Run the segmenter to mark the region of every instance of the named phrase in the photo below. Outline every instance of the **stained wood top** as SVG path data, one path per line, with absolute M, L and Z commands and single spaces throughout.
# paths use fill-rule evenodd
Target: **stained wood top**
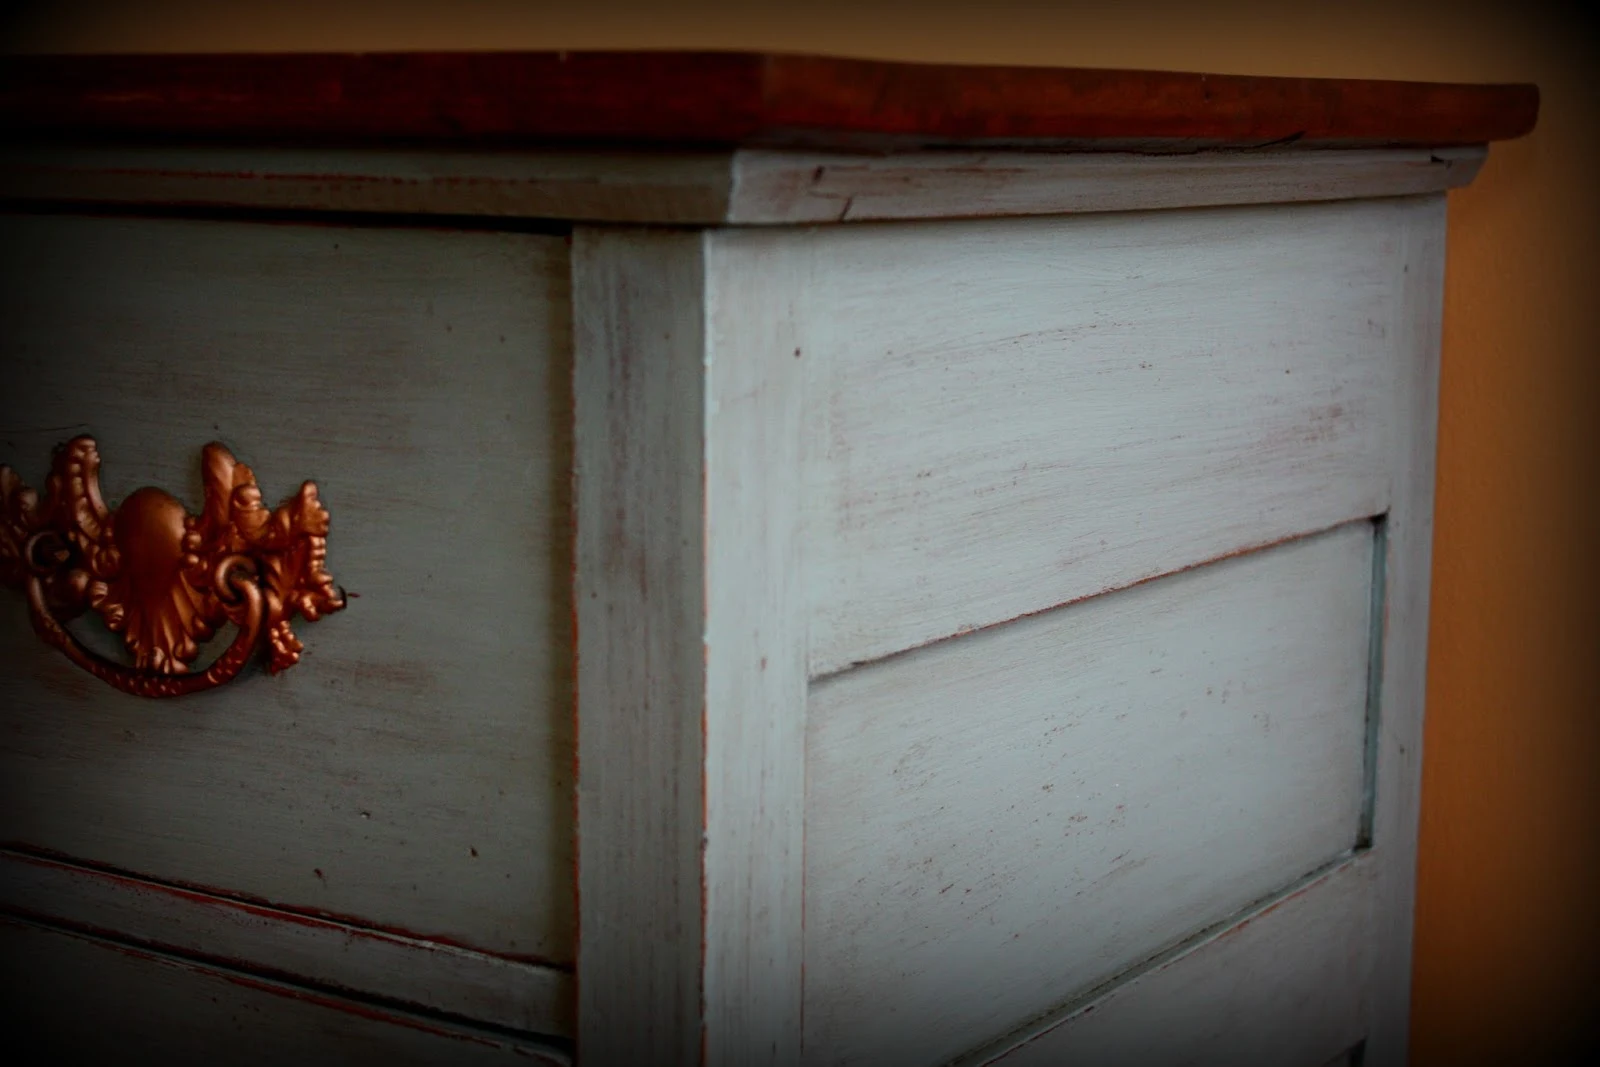
M 822 148 L 905 148 L 933 146 L 1125 148 L 1436 146 L 1480 143 L 1522 136 L 1534 127 L 1539 97 L 1533 85 L 1471 85 L 1110 70 L 943 65 L 752 53 L 661 51 L 80 56 L 11 56 L 0 59 L 0 129 L 39 134 L 246 140 L 626 145 L 783 146 Z

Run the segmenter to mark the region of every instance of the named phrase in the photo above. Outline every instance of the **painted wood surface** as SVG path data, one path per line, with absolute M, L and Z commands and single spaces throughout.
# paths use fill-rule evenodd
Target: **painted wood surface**
M 814 280 L 782 234 L 724 232 L 713 236 L 707 270 L 706 537 L 706 954 L 705 959 L 706 1063 L 732 1067 L 800 1063 L 803 965 L 802 921 L 807 670 L 807 607 L 802 538 L 804 331 L 814 312 L 808 303 Z
M 110 497 L 153 483 L 192 493 L 198 445 L 217 436 L 254 466 L 270 496 L 316 477 L 335 519 L 329 568 L 359 600 L 308 631 L 307 662 L 280 678 L 248 677 L 219 696 L 155 709 L 82 680 L 30 637 L 21 609 L 0 615 L 0 839 L 241 898 L 196 949 L 179 929 L 189 918 L 118 895 L 82 906 L 132 937 L 204 954 L 225 938 L 314 981 L 495 1021 L 547 1008 L 461 964 L 573 963 L 571 567 L 569 398 L 577 397 L 579 1044 L 587 1062 L 797 1063 L 848 1059 L 931 972 L 908 963 L 939 948 L 904 924 L 873 985 L 844 967 L 839 902 L 805 882 L 838 841 L 866 863 L 921 839 L 871 828 L 892 806 L 855 805 L 827 774 L 887 775 L 850 742 L 818 761 L 816 742 L 870 702 L 827 700 L 875 677 L 910 672 L 875 698 L 896 707 L 936 687 L 932 664 L 1228 574 L 1361 539 L 1350 520 L 1388 511 L 1372 850 L 1224 936 L 1207 935 L 1141 971 L 1135 933 L 1160 947 L 1251 901 L 1240 879 L 1266 870 L 1166 849 L 1101 885 L 1110 945 L 1098 958 L 1064 951 L 1042 973 L 1060 995 L 991 984 L 1017 1010 L 982 1017 L 985 988 L 920 1024 L 912 1039 L 982 1060 L 1011 1048 L 1042 1063 L 1165 1054 L 1185 1032 L 1195 1062 L 1322 1062 L 1364 1038 L 1368 1064 L 1403 1054 L 1425 629 L 1443 203 L 1430 199 L 1041 220 L 711 233 L 580 229 L 574 240 L 577 382 L 568 379 L 568 255 L 559 236 L 83 218 L 7 218 L 0 233 L 7 364 L 27 386 L 0 396 L 0 456 L 36 478 L 53 443 L 85 430 L 101 438 Z M 1067 675 L 1066 695 L 1177 617 L 1141 615 L 1101 662 L 1061 634 L 983 689 L 1004 655 L 976 656 L 941 687 L 991 717 L 959 754 L 945 715 L 928 713 L 929 749 L 959 768 L 987 751 L 1026 766 L 1065 742 L 1003 746 L 1006 687 Z M 1304 676 L 1349 684 L 1356 651 L 1351 558 L 1191 630 L 1215 641 L 1324 639 Z M 1282 784 L 1323 799 L 1314 816 L 1346 827 L 1355 790 L 1325 788 L 1353 747 L 1327 730 L 1329 706 L 1299 691 L 1247 770 L 1204 784 L 1251 792 Z M 1044 161 L 998 191 L 971 176 L 983 210 L 1122 210 L 1163 205 L 1123 199 L 1112 158 L 1059 184 Z M 812 189 L 780 170 L 733 179 L 728 200 L 802 217 L 838 199 L 828 155 Z M 1081 915 L 1038 886 L 1030 898 L 990 884 L 996 902 L 975 921 L 928 928 L 983 947 L 984 921 L 1018 907 L 1015 952 L 1038 953 L 1040 915 Z M 846 221 L 952 201 L 892 159 L 860 176 L 863 205 L 838 207 Z M 311 935 L 235 924 L 250 909 L 319 916 L 306 929 L 382 926 L 335 962 Z M 1347 847 L 1315 832 L 1236 844 L 1315 865 Z M 997 831 L 1021 818 L 1008 791 L 1028 777 L 992 773 L 970 789 Z M 1275 198 L 1316 186 L 1257 173 L 1199 186 Z M 1142 898 L 1214 895 L 1129 931 Z M 396 953 L 451 943 L 436 970 L 397 975 Z M 323 1048 L 388 1048 L 397 1039 L 335 1028 Z M 1214 557 L 1333 527 L 1330 533 L 1173 576 Z M 1296 661 L 1278 655 L 1249 672 L 1252 700 Z M 1198 819 L 1189 841 L 1232 828 L 1183 807 L 1162 830 Z M 58 913 L 106 888 L 97 874 L 55 898 Z M 664 201 L 701 211 L 693 167 Z M 240 976 L 186 963 L 174 988 Z M 1146 775 L 1161 732 L 1124 746 Z M 1148 191 L 1182 186 L 1184 169 L 1169 159 Z M 1088 985 L 1131 965 L 1133 978 L 1103 996 Z M 1162 575 L 1157 581 L 1033 618 L 1022 617 Z M 1170 666 L 1107 691 L 1171 683 Z M 1018 880 L 1049 869 L 1027 852 Z M 1471 167 L 1471 155 L 1408 167 Z
M 424 151 L 413 149 L 207 145 L 171 146 L 40 145 L 12 146 L 0 155 L 0 196 L 56 201 L 520 218 L 552 218 L 673 223 L 717 223 L 727 217 L 732 160 L 728 152 L 515 151 L 483 152 Z
M 775 224 L 849 222 L 891 219 L 1034 215 L 1410 195 L 1466 185 L 1483 162 L 1484 147 L 1422 150 L 1207 152 L 1162 156 L 1117 153 L 937 152 L 878 154 L 756 150 L 687 152 L 471 151 L 206 145 L 174 146 L 65 146 L 12 144 L 0 157 L 0 196 L 14 199 L 113 204 L 566 219 L 613 222 Z
M 1407 233 L 1433 210 L 1424 201 L 1403 200 L 1072 218 L 827 229 L 793 240 L 812 268 L 811 311 L 801 343 L 810 354 L 806 561 L 812 587 L 811 670 L 816 675 L 1105 591 L 1232 552 L 1384 511 L 1390 499 L 1397 352 L 1407 313 L 1397 300 Z
M 1373 855 L 1382 859 L 1375 874 L 1371 1032 L 1364 1050 L 1364 1067 L 1399 1067 L 1407 1062 L 1411 982 L 1411 962 L 1426 676 L 1447 204 L 1441 195 L 1420 206 L 1415 221 L 1402 233 L 1405 269 L 1398 284 L 1398 300 L 1404 311 L 1395 346 L 1401 370 L 1393 396 L 1397 422 L 1403 429 L 1390 456 L 1393 502 L 1387 518 L 1385 600 L 1381 637 L 1382 672 L 1376 695 Z
M 138 949 L 0 918 L 0 1014 L 8 1037 L 27 1062 L 147 1064 L 228 1064 L 240 1067 L 280 1067 L 285 1064 L 337 1067 L 423 1067 L 517 1063 L 561 1067 L 571 1061 L 558 1050 L 469 1030 L 225 970 L 188 963 Z
M 0 125 L 6 128 L 127 136 L 313 137 L 328 140 L 568 141 L 649 144 L 790 144 L 925 147 L 969 143 L 1116 145 L 1137 142 L 1172 149 L 1224 145 L 1465 145 L 1523 135 L 1534 125 L 1540 96 L 1533 85 L 1465 85 L 1141 71 L 909 63 L 768 52 L 559 52 L 106 56 L 6 56 L 0 66 Z
M 1343 199 L 1416 194 L 1463 186 L 1473 179 L 1487 151 L 1481 147 L 1436 150 L 1204 152 L 1167 156 L 1123 153 L 925 152 L 875 156 L 742 150 L 733 157 L 734 180 L 727 218 L 737 224 L 856 222 L 860 221 L 1041 215 Z
M 1379 860 L 1364 853 L 1349 860 L 1141 972 L 1055 1021 L 1046 1021 L 1011 1040 L 1010 1047 L 963 1061 L 963 1067 L 992 1062 L 1010 1067 L 1055 1067 L 1062 1064 L 1090 1064 L 1103 1067 L 1298 1067 L 1326 1063 L 1363 1042 L 1372 992 L 1367 984 L 1375 931 L 1369 906 Z
M 582 1063 L 596 1067 L 648 1063 L 699 1064 L 703 1037 L 705 745 L 706 703 L 704 469 L 705 411 L 704 248 L 701 234 L 578 230 L 573 236 L 577 679 L 577 847 L 580 908 L 578 1046 Z
M 738 233 L 697 237 L 646 231 L 577 231 L 574 240 L 577 420 L 580 972 L 579 1049 L 585 1063 L 793 1064 L 800 1047 L 804 718 L 806 685 L 805 608 L 799 553 L 803 359 L 796 338 L 804 289 L 781 239 Z
M 820 1065 L 945 1062 L 1089 990 L 1355 848 L 1364 800 L 1373 526 L 1360 520 L 1322 535 L 1201 568 L 858 668 L 814 684 L 808 709 L 806 831 L 806 1061 Z
M 564 971 L 252 904 L 44 858 L 0 850 L 0 911 L 118 938 L 153 948 L 230 967 L 304 981 L 323 989 L 380 997 L 391 1003 L 471 1019 L 517 1031 L 571 1037 L 573 974 Z
M 108 500 L 150 483 L 180 493 L 195 507 L 200 446 L 219 438 L 252 467 L 274 501 L 314 478 L 332 515 L 329 570 L 353 596 L 349 609 L 306 628 L 304 662 L 279 676 L 249 675 L 214 693 L 160 705 L 117 694 L 74 668 L 30 634 L 25 604 L 11 596 L 0 611 L 0 839 L 199 889 L 540 963 L 573 962 L 572 809 L 569 280 L 566 243 L 550 235 L 16 216 L 2 223 L 5 390 L 0 396 L 0 451 L 31 480 L 44 474 L 52 445 L 83 431 L 99 439 Z
M 962 293 L 960 286 L 928 287 L 914 311 L 938 321 L 926 329 L 934 355 L 982 350 L 943 393 L 977 390 L 972 425 L 981 399 L 1019 419 L 1070 394 L 1086 417 L 1041 419 L 1032 440 L 1053 441 L 1052 428 L 1066 425 L 1075 439 L 1101 445 L 1130 420 L 1149 435 L 1172 431 L 1171 450 L 1143 466 L 1144 476 L 1111 526 L 1122 544 L 1168 536 L 1183 552 L 1163 565 L 1168 576 L 1102 599 L 951 640 L 843 674 L 824 671 L 814 683 L 811 709 L 793 708 L 786 719 L 766 709 L 783 707 L 760 682 L 735 674 L 728 701 L 710 695 L 719 650 L 739 650 L 729 662 L 749 671 L 756 647 L 795 649 L 827 632 L 818 566 L 829 562 L 832 545 L 811 526 L 796 556 L 786 556 L 782 521 L 773 533 L 774 500 L 798 500 L 808 525 L 829 513 L 828 472 L 877 462 L 924 426 L 950 427 L 948 412 L 925 402 L 933 386 L 908 402 L 909 389 L 875 394 L 882 425 L 856 451 L 837 451 L 837 406 L 868 400 L 844 394 L 841 369 L 870 363 L 873 348 L 859 339 L 862 324 L 917 340 L 924 325 L 883 292 L 859 284 L 878 249 L 891 244 L 881 271 L 933 272 L 937 249 L 969 251 L 954 238 L 983 232 L 996 250 L 973 276 L 994 279 L 1003 242 L 1029 253 L 1027 231 L 1002 225 L 863 228 L 850 234 L 748 231 L 702 238 L 659 232 L 581 231 L 576 245 L 593 265 L 577 301 L 580 324 L 590 308 L 592 335 L 579 349 L 580 405 L 580 613 L 591 597 L 612 608 L 588 607 L 598 622 L 579 628 L 596 639 L 592 653 L 580 644 L 580 713 L 597 744 L 579 763 L 600 777 L 582 805 L 582 849 L 597 865 L 580 864 L 585 915 L 607 916 L 581 955 L 580 1045 L 606 1062 L 626 1062 L 664 1047 L 680 1062 L 794 1057 L 799 1042 L 777 1039 L 753 1050 L 749 1025 L 800 964 L 785 942 L 798 912 L 805 919 L 804 1058 L 814 1063 L 898 1054 L 920 1063 L 950 1056 L 989 1056 L 1014 1035 L 1052 1023 L 1051 1011 L 1073 1013 L 1098 984 L 1138 970 L 1148 958 L 1207 930 L 1349 851 L 1364 829 L 1373 561 L 1372 526 L 1363 519 L 1387 510 L 1397 426 L 1413 409 L 1397 398 L 1395 384 L 1415 354 L 1406 326 L 1416 309 L 1406 289 L 1422 235 L 1432 226 L 1435 203 L 1410 200 L 1380 203 L 1026 224 L 1028 232 L 1058 226 L 1049 249 L 1102 262 L 1122 253 L 1128 262 L 1108 273 L 1119 284 L 1069 289 L 1056 299 L 1063 307 L 1090 306 L 1109 325 L 1143 322 L 1143 341 L 1173 344 L 1166 369 L 1179 380 L 1160 384 L 1176 397 L 1208 381 L 1212 404 L 1160 406 L 1160 388 L 1137 390 L 1106 342 L 1100 363 L 1063 360 L 1057 377 L 1041 372 L 1038 358 L 1002 381 L 1010 390 L 990 390 L 981 373 L 1006 375 L 1012 368 L 974 322 L 969 307 L 1022 308 L 1016 278 L 1051 262 L 1043 251 L 1019 258 L 1016 271 L 988 282 L 991 301 L 944 310 L 936 294 Z M 990 741 L 1002 756 L 1024 763 L 1054 751 L 1036 740 L 1008 747 L 991 718 L 1005 707 L 995 696 L 1028 676 L 1029 662 L 966 650 L 1073 618 L 1088 618 L 1223 574 L 1253 575 L 1266 566 L 1276 582 L 1222 582 L 1212 615 L 1190 618 L 1187 632 L 1196 642 L 1244 641 L 1244 651 L 1193 666 L 1199 688 L 1188 687 L 1160 661 L 1149 666 L 1163 674 L 1118 673 L 1114 661 L 1144 640 L 1153 657 L 1184 644 L 1154 640 L 1177 616 L 1141 610 L 1126 614 L 1124 639 L 1107 639 L 1104 659 L 1079 664 L 1096 646 L 1055 635 L 1041 644 L 1037 668 L 1071 680 L 1062 690 L 1077 700 L 1085 677 L 1101 669 L 1108 689 L 1137 695 L 1132 680 L 1193 697 L 1204 691 L 1206 670 L 1219 672 L 1213 695 L 1235 680 L 1250 689 L 1246 709 L 1278 722 L 1246 736 L 1263 748 L 1250 748 L 1223 734 L 1214 750 L 1174 744 L 1168 754 L 1193 763 L 1151 771 L 1150 752 L 1160 733 L 1124 731 L 1131 775 L 1121 775 L 1113 757 L 1087 761 L 1076 742 L 1060 754 L 1061 766 L 1086 774 L 1111 774 L 1114 789 L 1134 773 L 1164 785 L 1199 784 L 1214 791 L 1242 790 L 1244 812 L 1282 820 L 1262 829 L 1230 810 L 1228 819 L 1207 819 L 1205 804 L 1179 804 L 1166 819 L 1149 824 L 1148 862 L 1137 868 L 1116 870 L 1128 857 L 1116 848 L 1099 856 L 1116 876 L 1098 888 L 1102 922 L 1083 936 L 1106 941 L 1080 953 L 1080 943 L 1040 950 L 1052 905 L 1070 927 L 1090 910 L 1058 903 L 1054 885 L 1004 893 L 986 859 L 972 863 L 971 880 L 996 898 L 985 915 L 1017 919 L 1005 934 L 1029 933 L 992 947 L 1003 977 L 974 994 L 971 937 L 981 951 L 984 924 L 930 919 L 922 932 L 897 927 L 900 941 L 873 946 L 874 981 L 815 947 L 832 936 L 839 956 L 861 949 L 867 924 L 851 931 L 847 919 L 820 911 L 833 903 L 808 880 L 834 841 L 851 842 L 865 863 L 916 839 L 909 825 L 920 817 L 937 827 L 937 804 L 906 804 L 907 827 L 877 827 L 872 818 L 894 806 L 829 785 L 829 767 L 807 746 L 804 906 L 797 908 L 782 876 L 797 822 L 784 803 L 794 766 L 783 759 L 782 728 L 793 729 L 811 717 L 813 740 L 829 727 L 820 710 L 829 693 L 883 672 L 906 671 L 898 684 L 884 683 L 880 699 L 889 703 L 919 692 L 966 694 L 965 704 L 991 712 L 983 730 L 968 739 L 951 733 L 947 717 L 928 714 L 927 747 L 946 746 L 947 764 L 965 768 Z M 723 396 L 760 411 L 773 370 L 766 360 L 774 348 L 791 357 L 806 379 L 785 381 L 783 409 L 767 411 L 737 436 L 751 466 L 719 467 L 715 427 Z M 938 581 L 962 580 L 960 566 L 1025 557 L 1030 546 L 1016 534 L 1017 518 L 1034 521 L 1028 510 L 997 505 L 972 517 L 973 540 L 949 556 L 959 565 L 938 570 Z M 719 528 L 762 531 L 741 541 L 742 563 L 731 571 L 744 584 L 736 606 L 767 621 L 741 619 L 735 643 L 724 644 L 714 625 Z M 1323 1062 L 1363 1039 L 1369 999 L 1351 1007 L 1343 1000 L 1315 1010 L 1296 1025 Z M 917 1027 L 908 1044 L 879 1030 L 903 998 L 913 998 L 953 971 L 964 976 L 953 1008 L 916 1012 Z M 1369 912 L 1355 926 L 1333 913 L 1312 933 L 1318 953 L 1359 944 L 1358 987 L 1368 990 L 1369 962 L 1387 952 L 1367 941 Z M 999 804 L 986 823 L 1003 831 L 1024 805 L 1007 792 L 1017 777 L 993 771 L 976 775 L 962 801 L 967 809 Z M 1247 1015 L 1237 1012 L 1199 1045 L 1219 1059 L 1256 1041 L 1272 1045 L 1291 1031 L 1273 1024 L 1249 1031 Z M 1232 495 L 1235 513 L 1221 508 L 1209 516 L 1223 535 L 1164 505 L 1198 480 L 1210 494 Z M 808 634 L 776 609 L 790 593 L 768 593 L 775 576 L 796 565 L 806 576 L 810 594 L 797 610 L 812 612 Z M 1051 870 L 1013 834 L 994 846 L 993 858 L 1011 856 L 1018 881 Z M 895 761 L 872 758 L 873 749 L 850 740 L 838 744 L 839 764 L 882 775 Z M 786 487 L 782 446 L 798 438 L 822 445 L 805 455 L 805 484 Z M 1325 527 L 1330 532 L 1172 576 L 1200 561 Z M 754 366 L 755 379 L 737 377 L 738 387 L 719 385 L 719 351 L 736 352 Z M 961 688 L 962 669 L 947 678 L 924 665 L 965 652 L 980 681 Z M 927 519 L 940 497 L 930 492 L 902 505 L 934 537 L 949 526 Z M 1255 444 L 1238 446 L 1274 457 L 1264 474 L 1224 448 L 1232 432 Z M 715 829 L 717 789 L 743 799 L 742 820 Z M 937 956 L 941 935 L 951 938 L 953 966 L 940 971 L 916 955 Z M 660 845 L 642 858 L 620 854 L 618 842 L 632 837 Z M 1152 1027 L 1165 1000 L 1136 999 L 1150 1014 L 1121 1031 Z M 1101 472 L 1101 484 L 1076 495 L 1104 507 L 1112 484 Z M 1130 397 L 1114 416 L 1093 422 L 1096 408 L 1121 395 Z M 1201 470 L 1160 472 L 1188 455 L 1213 464 Z M 693 840 L 692 804 L 704 804 L 703 839 Z M 1209 286 L 1198 281 L 1219 264 L 1236 275 Z M 1038 806 L 1050 798 L 1042 780 L 1027 789 L 1027 801 Z M 762 470 L 760 481 L 720 477 L 717 470 Z M 902 383 L 941 365 L 931 358 L 902 373 Z M 1027 593 L 1048 608 L 1052 602 L 1035 574 Z M 718 944 L 730 946 L 735 966 L 717 971 Z M 1097 584 L 1085 596 L 1151 576 L 1136 572 L 1123 581 Z M 913 745 L 912 731 L 884 727 L 884 737 Z M 739 772 L 732 783 L 717 770 L 718 740 L 730 770 Z M 1084 388 L 1097 369 L 1113 378 L 1110 387 Z M 1291 410 L 1270 434 L 1260 428 L 1282 406 Z M 1195 429 L 1170 431 L 1169 418 L 1187 414 Z M 722 528 L 716 521 L 724 506 L 744 517 Z M 856 901 L 883 900 L 869 878 Z M 717 488 L 730 481 L 742 490 L 733 505 Z M 1057 524 L 1094 510 L 1057 508 Z M 815 805 L 832 802 L 835 835 Z M 586 477 L 594 486 L 612 482 L 614 495 L 581 489 Z M 646 868 L 677 872 L 640 885 Z M 1194 256 L 1178 277 L 1156 272 Z M 741 715 L 722 718 L 717 709 L 743 701 Z M 926 887 L 934 909 L 947 881 Z M 1199 338 L 1199 349 L 1180 348 L 1173 338 Z M 1315 559 L 1304 573 L 1280 561 Z M 993 446 L 997 455 L 1018 443 L 1004 436 Z M 1158 521 L 1147 517 L 1151 500 L 1164 504 Z M 1054 528 L 1040 519 L 1029 530 L 1034 537 Z M 725 867 L 716 861 L 720 841 L 733 862 Z M 1363 888 L 1357 906 L 1370 909 L 1375 899 Z M 918 443 L 939 443 L 939 435 L 923 430 Z M 1015 589 L 1029 581 L 1026 566 L 1018 568 Z M 1252 399 L 1235 407 L 1227 397 L 1242 392 Z M 1239 988 L 1238 997 L 1262 995 L 1259 987 Z M 840 294 L 849 285 L 858 304 L 846 304 Z M 1037 968 L 1015 967 L 1014 951 Z M 871 578 L 896 572 L 893 559 Z M 856 884 L 841 878 L 839 900 Z M 650 826 L 667 830 L 659 840 L 645 832 Z M 995 1009 L 987 991 L 1010 1002 Z M 699 477 L 699 523 L 692 508 Z M 1143 414 L 1154 395 L 1157 418 Z M 697 300 L 704 303 L 704 319 L 693 317 Z M 719 924 L 739 936 L 719 939 Z M 1323 1049 L 1322 1030 L 1338 1036 Z M 937 230 L 923 245 L 909 239 Z M 664 598 L 660 581 L 680 593 Z M 958 847 L 976 836 L 952 835 Z M 1278 377 L 1302 382 L 1274 387 Z M 1103 821 L 1116 821 L 1116 801 Z M 789 426 L 797 410 L 804 427 Z M 694 604 L 705 616 L 695 627 Z M 745 905 L 765 900 L 765 912 Z M 1138 910 L 1138 900 L 1161 904 Z M 1227 837 L 1248 824 L 1249 834 Z M 583 475 L 584 456 L 595 466 Z M 738 890 L 719 897 L 718 886 Z M 1127 821 L 1112 831 L 1128 834 Z

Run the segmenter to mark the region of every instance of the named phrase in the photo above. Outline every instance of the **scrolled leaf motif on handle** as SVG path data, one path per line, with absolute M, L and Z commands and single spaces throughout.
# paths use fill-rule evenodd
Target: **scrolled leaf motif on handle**
M 43 500 L 7 466 L 0 466 L 0 582 L 25 589 L 36 633 L 76 664 L 122 691 L 149 697 L 176 696 L 212 688 L 235 678 L 265 641 L 269 673 L 295 666 L 304 647 L 289 625 L 296 614 L 310 622 L 345 607 L 346 600 L 325 568 L 329 517 L 311 481 L 276 509 L 265 508 L 253 472 L 219 443 L 207 444 L 202 453 L 204 504 L 200 515 L 190 515 L 176 498 L 157 488 L 140 488 L 113 510 L 105 505 L 99 487 L 100 458 L 93 438 L 79 436 L 57 450 Z M 134 664 L 130 667 L 102 657 L 79 642 L 62 623 L 92 608 L 125 642 Z M 201 646 L 226 621 L 239 626 L 231 646 L 202 672 L 190 671 Z

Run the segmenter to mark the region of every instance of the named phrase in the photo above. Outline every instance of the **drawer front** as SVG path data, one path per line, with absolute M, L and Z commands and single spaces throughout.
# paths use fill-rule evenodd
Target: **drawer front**
M 175 1066 L 225 1063 L 239 1067 L 280 1067 L 287 1064 L 337 1067 L 474 1067 L 513 1063 L 531 1067 L 560 1067 L 570 1061 L 558 1052 L 302 990 L 224 970 L 190 964 L 124 946 L 0 919 L 0 978 L 6 993 L 0 1012 L 8 1037 L 27 1050 L 29 1061 L 68 1064 L 106 1063 Z
M 105 498 L 112 506 L 142 485 L 165 487 L 198 511 L 200 446 L 218 439 L 253 468 L 269 505 L 313 478 L 332 517 L 327 568 L 351 596 L 346 610 L 298 628 L 307 648 L 299 665 L 270 677 L 258 668 L 209 693 L 156 702 L 122 694 L 84 674 L 30 633 L 26 603 L 7 592 L 0 614 L 0 842 L 155 879 L 523 960 L 567 965 L 573 960 L 570 471 L 570 310 L 566 241 L 550 235 L 240 222 L 23 216 L 2 223 L 5 387 L 0 397 L 0 459 L 40 486 L 54 445 L 80 433 L 98 440 Z M 71 624 L 101 646 L 88 617 Z

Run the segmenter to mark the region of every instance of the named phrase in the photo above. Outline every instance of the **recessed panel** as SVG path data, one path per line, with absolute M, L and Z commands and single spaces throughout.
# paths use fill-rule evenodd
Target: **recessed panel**
M 808 712 L 805 890 L 805 1048 L 813 1064 L 937 1063 L 961 1055 L 1076 998 L 1348 853 L 1358 842 L 1364 796 L 1373 523 L 1359 520 L 1318 536 L 1214 564 L 891 658 L 813 683 Z
M 810 371 L 807 517 L 812 673 L 824 673 L 1388 509 L 1398 373 L 1411 341 L 1400 296 L 1410 234 L 1435 222 L 1433 203 L 1396 201 L 832 228 L 795 242 L 809 264 L 806 327 L 797 342 Z

